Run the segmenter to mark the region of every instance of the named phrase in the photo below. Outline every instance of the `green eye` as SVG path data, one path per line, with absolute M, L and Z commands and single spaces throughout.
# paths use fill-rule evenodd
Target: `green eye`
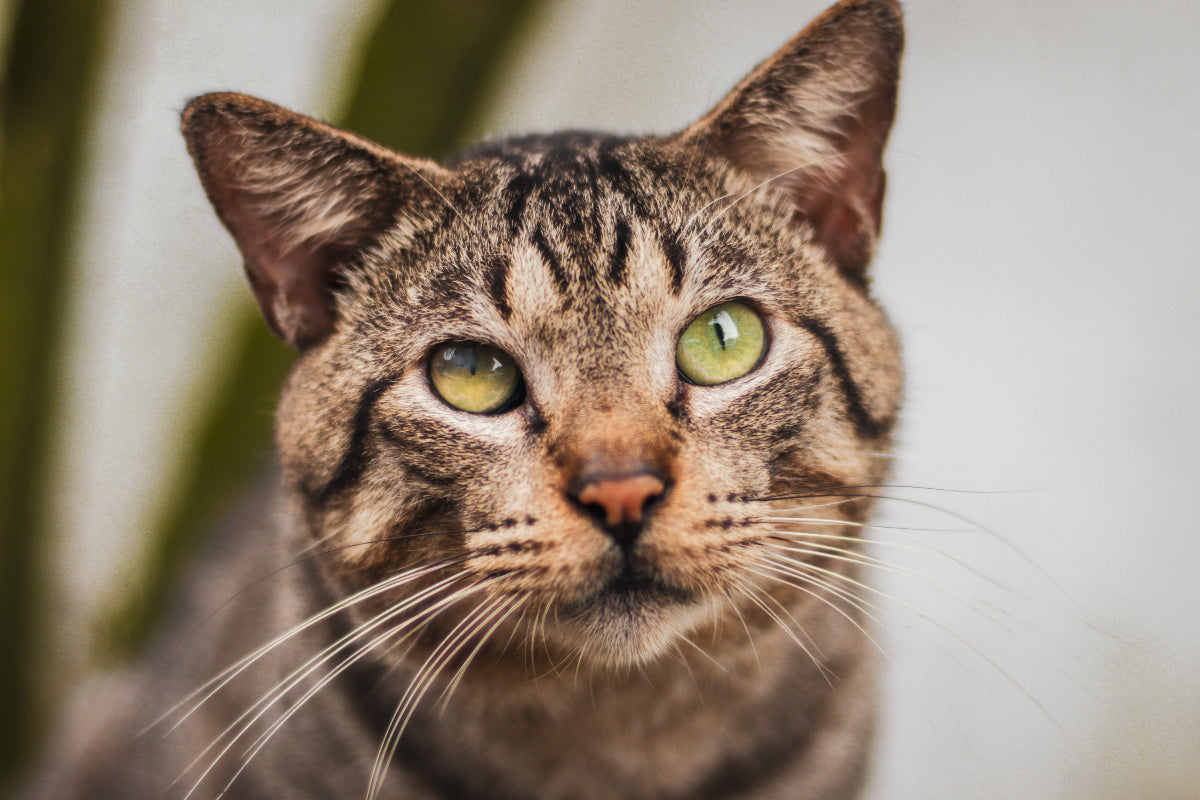
M 501 350 L 485 344 L 469 342 L 450 342 L 442 345 L 435 350 L 430 360 L 429 374 L 432 385 L 440 398 L 453 407 L 473 413 L 489 413 L 502 409 L 516 397 L 521 387 L 520 373 L 511 357 Z
M 694 319 L 679 339 L 676 350 L 677 367 L 686 379 L 695 384 L 708 386 L 724 383 L 745 375 L 757 365 L 765 349 L 765 330 L 760 316 L 747 305 L 737 302 L 727 302 L 707 310 Z

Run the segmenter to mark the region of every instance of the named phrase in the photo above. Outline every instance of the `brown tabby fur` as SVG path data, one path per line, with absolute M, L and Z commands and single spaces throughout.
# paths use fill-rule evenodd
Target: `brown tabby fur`
M 874 663 L 859 596 L 860 528 L 880 481 L 899 400 L 900 368 L 894 334 L 867 292 L 867 269 L 878 233 L 884 183 L 881 156 L 893 115 L 902 39 L 898 5 L 886 0 L 847 0 L 833 7 L 743 81 L 716 109 L 678 135 L 641 139 L 574 133 L 488 144 L 445 166 L 405 156 L 260 100 L 230 93 L 198 97 L 184 112 L 183 131 L 208 195 L 245 256 L 247 274 L 268 323 L 300 353 L 281 395 L 277 429 L 284 484 L 273 519 L 253 505 L 198 568 L 172 630 L 133 676 L 115 679 L 63 746 L 65 762 L 34 796 L 135 798 L 227 796 L 453 798 L 850 798 L 862 786 L 874 713 Z M 723 385 L 697 386 L 680 379 L 673 354 L 680 332 L 704 310 L 738 298 L 765 319 L 769 349 L 755 370 Z M 525 396 L 501 414 L 472 414 L 449 407 L 430 388 L 427 361 L 438 344 L 457 340 L 491 343 L 516 359 Z M 666 488 L 647 500 L 641 525 L 613 527 L 578 498 L 584 484 L 650 474 Z M 207 698 L 200 694 L 141 737 L 134 733 L 244 653 L 360 591 L 366 594 L 275 645 Z M 285 688 L 261 717 L 239 717 L 275 687 Z M 205 609 L 238 594 L 220 622 L 199 625 Z M 298 709 L 255 751 L 257 737 L 292 708 Z M 327 658 L 305 673 L 302 665 L 331 645 Z M 388 769 L 368 790 L 368 780 L 379 763 Z

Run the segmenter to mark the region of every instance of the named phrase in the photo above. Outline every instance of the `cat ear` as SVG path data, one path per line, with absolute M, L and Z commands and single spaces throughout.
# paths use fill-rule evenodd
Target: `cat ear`
M 333 292 L 345 267 L 395 223 L 405 207 L 430 194 L 445 171 L 435 163 L 402 157 L 361 138 L 267 102 L 242 95 L 219 92 L 194 99 L 183 112 L 182 131 L 208 197 L 242 253 L 249 281 L 267 322 L 278 336 L 299 349 L 318 342 L 332 330 L 335 314 Z
M 844 0 L 826 11 L 767 61 L 760 65 L 710 113 L 682 134 L 683 140 L 720 154 L 757 184 L 792 197 L 800 218 L 808 223 L 845 275 L 863 281 L 880 229 L 885 177 L 881 157 L 894 115 L 903 36 L 899 4 L 893 0 Z

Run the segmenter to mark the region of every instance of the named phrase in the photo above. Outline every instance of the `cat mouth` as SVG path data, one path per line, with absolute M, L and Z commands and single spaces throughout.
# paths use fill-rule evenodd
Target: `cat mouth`
M 667 651 L 683 628 L 690 627 L 691 616 L 701 608 L 697 594 L 671 583 L 627 558 L 625 563 L 611 574 L 596 590 L 566 607 L 561 618 L 569 643 L 580 648 L 580 653 L 601 666 L 625 666 L 649 662 Z
M 697 601 L 694 593 L 666 582 L 627 558 L 618 572 L 614 575 L 597 591 L 575 605 L 574 611 L 583 611 L 600 607 L 638 609 L 650 607 L 673 605 L 689 605 Z

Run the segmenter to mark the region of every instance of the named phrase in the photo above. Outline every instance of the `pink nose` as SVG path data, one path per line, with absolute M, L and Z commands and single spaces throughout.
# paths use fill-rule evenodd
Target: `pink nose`
M 583 486 L 576 496 L 579 502 L 585 506 L 596 505 L 605 511 L 605 525 L 612 530 L 626 523 L 637 524 L 641 523 L 646 505 L 665 491 L 665 484 L 656 476 L 644 473 L 630 476 L 596 479 Z

